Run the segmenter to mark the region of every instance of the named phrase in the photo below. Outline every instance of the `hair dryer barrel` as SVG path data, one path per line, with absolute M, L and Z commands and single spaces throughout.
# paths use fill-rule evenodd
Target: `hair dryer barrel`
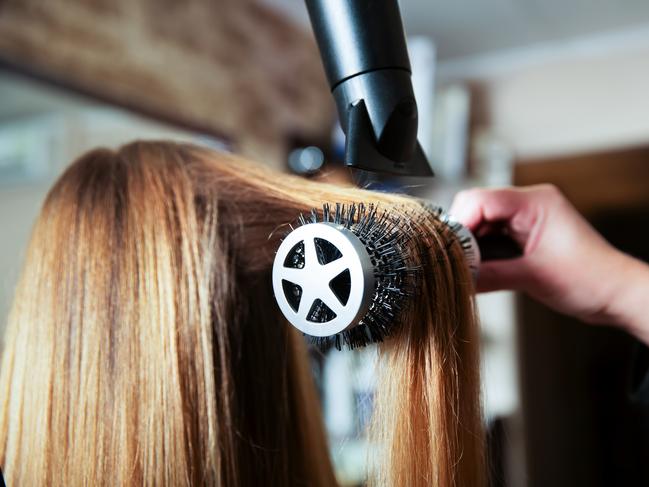
M 411 72 L 403 27 L 397 0 L 305 0 L 325 69 L 332 91 L 342 81 L 362 73 L 379 69 L 401 69 Z
M 337 107 L 342 128 L 346 135 L 345 163 L 349 166 L 371 171 L 405 175 L 431 176 L 432 171 L 417 141 L 418 115 L 411 79 L 411 70 L 404 31 L 397 0 L 305 0 L 328 79 Z

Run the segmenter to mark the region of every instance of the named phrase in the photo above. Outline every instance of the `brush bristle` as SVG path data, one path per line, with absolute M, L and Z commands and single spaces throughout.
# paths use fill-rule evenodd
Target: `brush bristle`
M 449 214 L 444 211 L 442 207 L 426 202 L 423 206 L 432 214 L 433 218 L 437 219 L 445 225 L 447 229 L 451 231 L 447 249 L 456 241 L 459 243 L 463 251 L 470 270 L 473 275 L 477 277 L 479 262 L 479 255 L 476 254 L 476 249 L 470 235 L 465 227 L 460 223 L 451 219 Z
M 406 309 L 416 291 L 421 269 L 417 261 L 412 240 L 417 235 L 411 224 L 415 215 L 409 216 L 408 210 L 399 212 L 384 211 L 374 204 L 323 204 L 322 209 L 315 209 L 298 217 L 297 224 L 330 223 L 343 226 L 357 236 L 365 247 L 373 266 L 375 281 L 375 287 L 368 310 L 357 325 L 334 335 L 325 337 L 306 336 L 323 351 L 334 347 L 340 351 L 343 347 L 353 349 L 383 341 L 397 330 L 406 313 Z M 451 220 L 441 207 L 422 201 L 422 206 L 428 211 L 428 217 L 440 221 L 449 247 L 458 243 L 467 254 L 473 251 L 470 238 L 461 237 L 461 225 Z M 331 311 L 322 301 L 316 300 L 309 314 L 309 321 L 325 323 L 333 318 Z M 321 264 L 332 261 L 340 256 L 337 247 L 316 242 L 316 251 Z M 295 257 L 304 258 L 297 251 Z
M 329 337 L 307 337 L 323 351 L 334 347 L 339 350 L 345 347 L 351 349 L 382 341 L 390 335 L 398 325 L 408 301 L 415 289 L 419 267 L 414 265 L 409 243 L 413 235 L 407 218 L 400 218 L 389 212 L 381 210 L 376 205 L 352 204 L 346 205 L 337 203 L 333 207 L 325 203 L 321 211 L 314 209 L 307 215 L 301 214 L 297 221 L 301 225 L 322 222 L 342 225 L 356 235 L 366 248 L 374 267 L 375 287 L 369 309 L 356 326 Z M 325 248 L 317 248 L 318 252 L 327 252 Z M 314 315 L 325 315 L 314 309 Z M 327 256 L 322 256 L 322 260 L 327 260 Z

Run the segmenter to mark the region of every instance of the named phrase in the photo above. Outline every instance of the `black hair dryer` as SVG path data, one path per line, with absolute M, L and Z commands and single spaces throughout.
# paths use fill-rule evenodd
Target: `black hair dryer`
M 408 176 L 433 176 L 433 172 L 417 140 L 418 112 L 411 81 L 411 70 L 402 22 L 397 0 L 305 0 L 326 73 L 337 107 L 342 127 L 346 135 L 345 162 L 348 166 L 369 171 Z

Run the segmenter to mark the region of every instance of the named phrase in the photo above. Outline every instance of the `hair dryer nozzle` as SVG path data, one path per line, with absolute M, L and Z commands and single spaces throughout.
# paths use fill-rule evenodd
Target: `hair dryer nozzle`
M 418 112 L 411 81 L 411 71 L 403 28 L 397 0 L 306 0 L 309 14 L 326 72 L 337 107 L 342 127 L 347 137 L 345 159 L 347 165 L 364 170 L 410 176 L 432 176 L 433 172 L 417 140 Z
M 411 145 L 404 148 L 403 141 L 407 142 L 408 135 L 407 131 L 399 137 L 402 128 L 396 122 L 392 131 L 377 143 L 364 101 L 362 100 L 350 107 L 346 133 L 345 164 L 351 167 L 363 170 L 403 176 L 434 176 L 433 172 L 419 143 L 414 138 L 414 152 Z M 407 151 L 408 157 L 405 161 L 384 155 L 395 148 L 402 154 Z

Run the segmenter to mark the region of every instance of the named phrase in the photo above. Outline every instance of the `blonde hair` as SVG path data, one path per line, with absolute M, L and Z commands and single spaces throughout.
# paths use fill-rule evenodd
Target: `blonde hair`
M 459 244 L 438 220 L 409 198 L 336 187 L 276 173 L 234 157 L 191 146 L 160 142 L 137 142 L 115 151 L 95 150 L 73 164 L 50 191 L 35 227 L 7 327 L 1 372 L 0 461 L 10 485 L 295 485 L 326 486 L 335 484 L 326 444 L 319 407 L 302 338 L 280 316 L 272 296 L 269 271 L 284 225 L 325 201 L 377 203 L 411 217 L 422 271 L 420 294 L 393 338 L 381 345 L 383 373 L 372 430 L 383 455 L 372 478 L 377 485 L 477 486 L 483 483 L 482 427 L 480 418 L 476 324 L 470 276 Z

